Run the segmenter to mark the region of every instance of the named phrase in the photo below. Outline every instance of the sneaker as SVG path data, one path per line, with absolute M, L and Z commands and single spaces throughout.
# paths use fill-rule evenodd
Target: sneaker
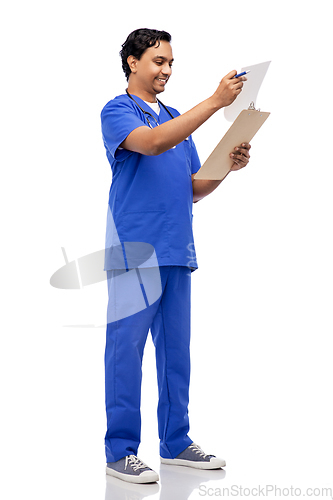
M 107 474 L 125 481 L 133 483 L 149 483 L 158 481 L 159 477 L 157 473 L 151 469 L 143 462 L 134 455 L 130 455 L 123 458 L 116 462 L 107 463 L 106 470 Z
M 174 459 L 166 459 L 161 457 L 161 463 L 171 465 L 178 465 L 196 468 L 199 469 L 217 469 L 225 466 L 226 464 L 225 460 L 220 459 L 213 455 L 206 455 L 200 447 L 194 443 L 193 443 L 182 452 Z

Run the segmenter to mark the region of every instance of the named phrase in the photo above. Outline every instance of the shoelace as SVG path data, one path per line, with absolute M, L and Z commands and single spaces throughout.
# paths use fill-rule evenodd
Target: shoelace
M 139 469 L 148 468 L 148 466 L 134 455 L 130 455 L 126 457 L 125 464 L 125 471 L 127 467 L 127 465 L 129 465 L 134 469 L 132 470 L 136 471 Z
M 188 447 L 191 449 L 196 453 L 200 455 L 204 458 L 209 457 L 209 455 L 205 454 L 201 448 L 197 445 L 194 443 L 193 443 Z

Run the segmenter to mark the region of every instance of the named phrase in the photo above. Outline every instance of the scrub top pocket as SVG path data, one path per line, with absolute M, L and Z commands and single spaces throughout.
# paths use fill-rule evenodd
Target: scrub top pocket
M 169 258 L 169 230 L 166 212 L 163 210 L 155 210 L 153 211 L 128 211 L 121 214 L 118 226 L 118 234 L 121 241 L 150 243 L 154 248 L 158 258 Z

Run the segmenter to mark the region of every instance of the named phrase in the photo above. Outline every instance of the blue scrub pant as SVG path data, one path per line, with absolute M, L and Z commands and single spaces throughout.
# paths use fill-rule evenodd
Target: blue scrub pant
M 190 372 L 190 311 L 191 273 L 188 267 L 174 266 L 162 266 L 160 270 L 162 293 L 157 301 L 137 313 L 125 318 L 108 323 L 106 334 L 105 365 L 105 378 L 107 429 L 105 440 L 106 462 L 114 462 L 130 454 L 136 455 L 140 441 L 141 427 L 140 405 L 141 397 L 142 363 L 143 352 L 149 329 L 155 346 L 159 399 L 157 412 L 160 443 L 160 455 L 164 458 L 174 458 L 191 444 L 192 440 L 188 437 L 189 425 L 188 411 Z

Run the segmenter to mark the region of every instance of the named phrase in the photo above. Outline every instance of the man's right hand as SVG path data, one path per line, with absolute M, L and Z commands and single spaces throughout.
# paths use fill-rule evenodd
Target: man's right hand
M 227 106 L 231 104 L 235 100 L 242 90 L 243 82 L 247 80 L 246 75 L 238 78 L 233 78 L 237 73 L 234 69 L 224 77 L 221 81 L 217 89 L 211 98 L 215 101 L 215 104 L 219 109 Z

